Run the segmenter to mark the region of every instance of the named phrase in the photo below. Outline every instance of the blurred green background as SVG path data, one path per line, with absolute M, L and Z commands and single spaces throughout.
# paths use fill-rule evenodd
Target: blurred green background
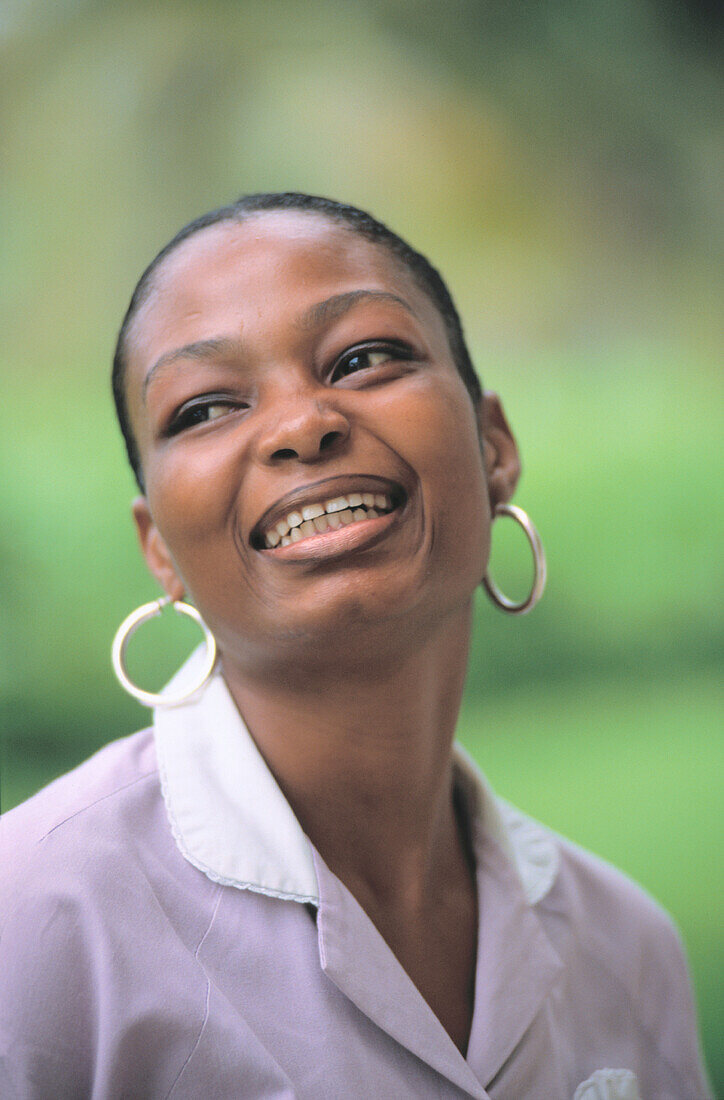
M 722 931 L 721 514 L 714 506 L 721 484 L 722 238 L 722 18 L 714 3 L 590 0 L 511 4 L 450 0 L 443 5 L 406 0 L 127 3 L 7 0 L 0 11 L 0 180 L 3 421 L 0 437 L 0 706 L 3 809 L 9 808 L 100 746 L 148 721 L 114 683 L 108 658 L 111 636 L 127 611 L 158 594 L 138 554 L 127 511 L 133 488 L 112 414 L 108 378 L 114 336 L 136 279 L 151 256 L 185 221 L 248 190 L 300 188 L 365 206 L 427 253 L 449 279 L 483 380 L 501 393 L 524 456 L 524 476 L 517 497 L 541 529 L 549 557 L 549 588 L 539 609 L 522 621 L 502 616 L 481 595 L 460 735 L 506 798 L 630 872 L 673 913 L 688 945 L 710 1074 L 724 1088 L 724 959 Z M 501 523 L 495 528 L 493 572 L 505 590 L 523 592 L 531 569 L 521 537 Z M 146 677 L 160 683 L 189 645 L 163 622 L 136 654 Z

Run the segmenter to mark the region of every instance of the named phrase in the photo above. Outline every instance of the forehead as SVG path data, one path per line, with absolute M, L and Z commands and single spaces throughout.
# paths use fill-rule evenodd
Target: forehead
M 217 335 L 220 325 L 241 324 L 273 303 L 275 310 L 295 315 L 329 295 L 357 289 L 386 289 L 405 296 L 437 325 L 442 323 L 437 311 L 404 265 L 389 250 L 314 212 L 271 211 L 247 215 L 243 222 L 223 222 L 200 231 L 178 246 L 161 264 L 154 275 L 150 292 L 134 318 L 128 337 L 129 367 L 140 369 L 143 362 L 171 347 Z

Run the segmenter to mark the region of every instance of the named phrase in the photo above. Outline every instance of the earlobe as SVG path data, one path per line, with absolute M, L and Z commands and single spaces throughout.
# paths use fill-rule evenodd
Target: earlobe
M 478 422 L 483 443 L 483 454 L 491 509 L 497 504 L 508 502 L 513 496 L 521 471 L 518 449 L 504 413 L 500 400 L 494 392 L 485 390 L 478 406 Z
M 183 599 L 185 588 L 166 545 L 152 518 L 147 500 L 144 496 L 139 496 L 132 502 L 132 514 L 141 550 L 149 570 L 170 598 L 175 601 Z

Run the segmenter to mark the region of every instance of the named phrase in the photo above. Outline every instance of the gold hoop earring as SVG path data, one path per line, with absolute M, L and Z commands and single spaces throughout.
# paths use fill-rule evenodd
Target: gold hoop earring
M 206 683 L 210 677 L 216 662 L 217 650 L 215 638 L 203 621 L 197 609 L 182 601 L 172 601 L 170 597 L 165 596 L 157 600 L 143 605 L 133 611 L 121 624 L 113 640 L 111 654 L 112 663 L 115 674 L 122 687 L 143 705 L 150 707 L 163 706 L 167 707 L 179 705 L 195 695 Z M 181 695 L 171 696 L 146 691 L 138 687 L 130 678 L 125 666 L 125 654 L 127 645 L 135 631 L 146 621 L 161 614 L 163 607 L 171 603 L 174 610 L 193 619 L 203 629 L 206 651 L 198 682 Z
M 534 578 L 532 588 L 527 598 L 520 602 L 513 601 L 504 596 L 486 572 L 483 578 L 483 584 L 492 602 L 502 610 L 511 614 L 522 614 L 531 610 L 542 596 L 546 581 L 546 559 L 541 540 L 537 530 L 525 511 L 515 505 L 499 504 L 495 506 L 493 520 L 502 515 L 509 516 L 521 526 L 527 537 L 531 547 L 534 563 Z

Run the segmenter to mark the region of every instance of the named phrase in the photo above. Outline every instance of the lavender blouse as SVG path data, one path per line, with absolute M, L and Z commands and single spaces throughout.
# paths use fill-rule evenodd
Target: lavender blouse
M 477 869 L 479 920 L 474 1012 L 467 1056 L 463 1057 L 354 897 L 329 870 L 304 833 L 246 729 L 219 674 L 191 704 L 156 711 L 153 728 L 116 742 L 0 819 L 0 1097 L 4 1100 L 120 1100 L 266 1098 L 491 1098 L 495 1100 L 702 1100 L 709 1095 L 699 1054 L 689 981 L 679 939 L 669 919 L 647 895 L 614 869 L 536 824 L 495 797 L 473 763 L 456 749 L 457 780 L 470 818 Z

